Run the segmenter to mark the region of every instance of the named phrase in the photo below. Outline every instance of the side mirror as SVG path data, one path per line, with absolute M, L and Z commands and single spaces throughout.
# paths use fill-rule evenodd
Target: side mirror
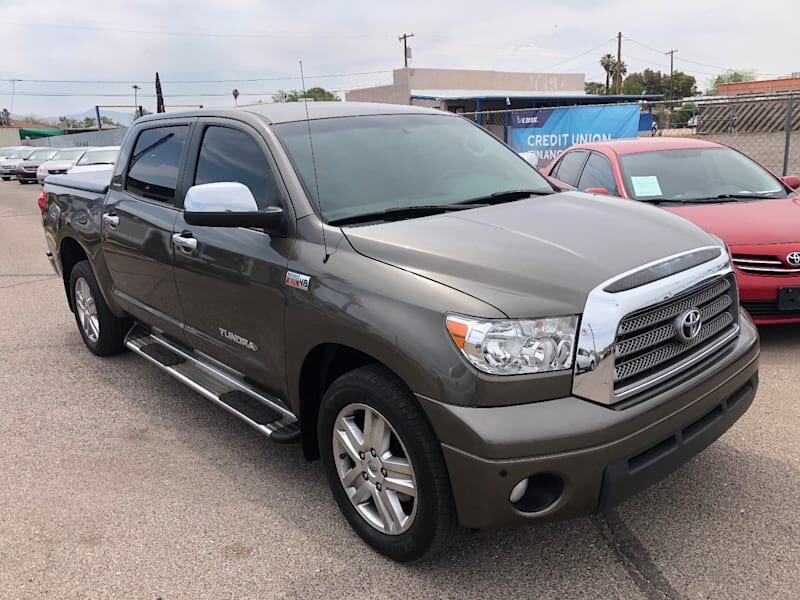
M 797 190 L 800 186 L 800 177 L 791 175 L 789 176 L 785 176 L 781 178 L 784 184 L 785 184 L 793 190 Z
M 583 190 L 583 191 L 587 193 L 605 195 L 610 195 L 610 193 L 606 188 L 600 187 L 590 187 Z
M 284 220 L 283 209 L 279 207 L 269 207 L 264 210 L 259 210 L 256 201 L 248 187 L 238 182 L 220 182 L 193 186 L 187 191 L 184 201 L 184 219 L 189 225 L 219 227 L 256 227 L 274 231 L 280 228 Z

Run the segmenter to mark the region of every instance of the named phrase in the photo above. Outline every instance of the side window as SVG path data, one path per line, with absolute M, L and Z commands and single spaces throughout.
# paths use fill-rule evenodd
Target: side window
M 574 186 L 577 184 L 579 174 L 587 153 L 584 151 L 575 151 L 565 153 L 553 173 L 554 178 Z
M 126 189 L 133 193 L 149 199 L 170 203 L 174 200 L 178 177 L 181 154 L 187 138 L 188 125 L 152 128 L 142 131 L 136 142 L 128 170 Z
M 238 182 L 247 186 L 253 195 L 260 210 L 270 206 L 281 206 L 281 197 L 273 173 L 261 147 L 248 135 L 239 130 L 218 126 L 210 126 L 205 130 L 198 160 L 194 185 L 221 182 Z
M 578 188 L 582 190 L 592 187 L 601 187 L 606 189 L 612 195 L 618 195 L 617 187 L 611 165 L 607 158 L 597 153 L 591 153 L 581 176 Z

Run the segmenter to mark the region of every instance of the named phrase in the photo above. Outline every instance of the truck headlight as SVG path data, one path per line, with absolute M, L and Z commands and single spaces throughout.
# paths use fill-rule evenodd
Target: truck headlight
M 498 375 L 530 374 L 570 369 L 573 363 L 574 343 L 578 321 L 578 315 L 535 319 L 479 319 L 457 315 L 447 315 L 446 326 L 454 342 L 470 363 L 483 372 Z

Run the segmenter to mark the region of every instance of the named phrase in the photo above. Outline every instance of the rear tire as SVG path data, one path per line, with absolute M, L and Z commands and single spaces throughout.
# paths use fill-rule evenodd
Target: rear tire
M 318 422 L 318 438 L 322 462 L 333 496 L 350 525 L 366 543 L 383 555 L 400 562 L 409 562 L 431 557 L 447 546 L 459 530 L 447 469 L 437 440 L 429 424 L 407 388 L 392 374 L 378 365 L 368 365 L 342 375 L 326 390 L 321 404 Z
M 110 310 L 102 295 L 88 260 L 77 262 L 71 271 L 69 284 L 70 300 L 81 337 L 89 350 L 100 357 L 119 353 L 125 349 L 124 339 L 131 326 L 131 320 L 116 317 Z
M 4 181 L 8 181 L 12 178 L 3 176 L 2 179 Z

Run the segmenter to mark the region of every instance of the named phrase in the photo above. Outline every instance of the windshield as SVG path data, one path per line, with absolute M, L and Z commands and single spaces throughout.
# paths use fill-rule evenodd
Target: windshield
M 310 121 L 319 190 L 319 202 L 324 220 L 332 221 L 390 209 L 435 205 L 443 206 L 507 191 L 524 189 L 548 194 L 554 190 L 544 178 L 525 161 L 491 135 L 461 118 L 426 114 L 403 114 L 333 118 Z M 309 142 L 308 121 L 274 124 L 274 129 L 290 156 L 310 198 L 316 199 L 316 183 Z
M 35 160 L 47 160 L 51 158 L 57 151 L 53 150 L 39 150 L 32 153 L 27 159 L 32 161 Z
M 84 165 L 105 164 L 114 164 L 119 151 L 117 148 L 109 150 L 87 151 L 78 161 L 76 165 L 80 166 Z
M 0 158 L 3 158 L 11 156 L 17 152 L 18 152 L 18 150 L 14 148 L 0 148 Z
M 78 150 L 66 150 L 60 151 L 53 156 L 52 160 L 75 160 L 81 156 L 86 150 L 80 149 Z
M 19 150 L 10 155 L 8 158 L 15 159 L 23 159 L 33 152 L 30 148 L 27 149 Z
M 710 147 L 657 151 L 621 155 L 619 161 L 628 194 L 631 198 L 645 201 L 678 200 L 700 202 L 723 198 L 741 199 L 786 197 L 787 193 L 782 184 L 766 170 L 745 156 L 731 149 Z

